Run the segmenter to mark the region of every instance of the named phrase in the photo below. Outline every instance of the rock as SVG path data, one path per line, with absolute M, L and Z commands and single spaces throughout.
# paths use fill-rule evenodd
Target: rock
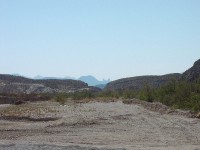
M 196 118 L 199 118 L 200 120 L 200 111 L 196 116 Z
M 24 101 L 20 100 L 17 101 L 13 104 L 17 105 L 20 105 L 26 103 Z

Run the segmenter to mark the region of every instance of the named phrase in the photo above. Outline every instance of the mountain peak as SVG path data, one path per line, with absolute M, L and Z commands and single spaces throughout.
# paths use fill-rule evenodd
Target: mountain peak
M 110 79 L 106 80 L 104 79 L 101 81 L 100 81 L 93 76 L 92 75 L 88 75 L 86 76 L 82 76 L 78 79 L 86 83 L 90 86 L 94 86 L 104 84 L 108 84 L 106 83 L 110 82 Z
M 88 78 L 97 80 L 94 76 L 90 75 L 85 75 L 87 76 L 82 76 L 78 78 L 81 79 Z

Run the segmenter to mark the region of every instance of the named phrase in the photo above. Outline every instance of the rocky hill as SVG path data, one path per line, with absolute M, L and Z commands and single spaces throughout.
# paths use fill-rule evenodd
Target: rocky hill
M 181 76 L 182 75 L 177 73 L 175 74 L 171 74 L 160 76 L 142 76 L 126 78 L 121 79 L 108 83 L 105 89 L 110 90 L 131 90 L 129 89 L 139 90 L 143 88 L 145 84 L 149 84 L 147 85 L 153 88 L 156 88 L 160 86 L 165 84 L 172 79 L 179 79 Z
M 200 77 L 200 59 L 196 61 L 193 66 L 182 74 L 182 79 L 188 81 L 193 82 L 199 79 Z
M 0 74 L 0 93 L 13 94 L 19 94 L 21 93 L 26 94 L 30 94 L 35 93 L 33 94 L 44 93 L 51 93 L 70 92 L 74 92 L 84 90 L 84 89 L 89 90 L 97 90 L 96 88 L 90 87 L 85 83 L 81 81 L 73 80 L 69 79 L 65 80 L 52 79 L 38 80 L 30 79 L 23 77 L 10 75 Z
M 131 90 L 129 89 L 140 90 L 142 87 L 143 89 L 144 84 L 148 84 L 151 88 L 156 88 L 165 84 L 171 80 L 172 79 L 179 80 L 183 80 L 191 82 L 198 81 L 196 80 L 200 79 L 200 59 L 196 61 L 193 66 L 182 74 L 177 73 L 173 74 L 169 74 L 160 76 L 143 76 L 133 77 L 116 80 L 112 82 L 108 83 L 105 89 L 110 90 Z

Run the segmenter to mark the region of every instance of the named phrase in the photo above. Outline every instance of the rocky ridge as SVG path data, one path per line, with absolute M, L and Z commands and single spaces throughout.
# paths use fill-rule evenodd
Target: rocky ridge
M 142 76 L 126 78 L 121 79 L 113 81 L 107 84 L 105 88 L 107 90 L 113 90 L 111 91 L 120 90 L 133 90 L 131 89 L 137 90 L 141 90 L 144 86 L 146 83 L 149 87 L 154 88 L 156 88 L 166 84 L 167 83 L 172 80 L 182 80 L 186 81 L 193 82 L 197 81 L 200 77 L 200 59 L 198 60 L 197 60 L 191 68 L 187 70 L 182 74 L 178 73 L 170 74 L 159 76 Z
M 168 82 L 172 79 L 178 80 L 181 76 L 182 75 L 177 73 L 175 74 L 171 74 L 160 76 L 143 76 L 133 77 L 121 79 L 108 83 L 105 89 L 108 90 L 113 90 L 111 91 L 118 90 L 139 90 L 143 88 L 145 84 L 146 84 L 152 88 L 156 88 L 161 86 L 162 85 L 166 84 Z
M 9 94 L 29 94 L 52 93 L 60 93 L 64 92 L 66 93 L 79 91 L 86 90 L 94 90 L 96 91 L 101 90 L 93 87 L 90 87 L 85 83 L 81 81 L 74 80 L 68 79 L 65 80 L 51 79 L 38 80 L 30 79 L 23 77 L 10 75 L 0 74 L 0 93 Z

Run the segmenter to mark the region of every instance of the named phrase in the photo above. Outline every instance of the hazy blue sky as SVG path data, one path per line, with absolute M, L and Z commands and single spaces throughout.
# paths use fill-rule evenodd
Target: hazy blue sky
M 98 79 L 107 78 L 116 79 L 125 77 L 154 74 L 158 75 L 175 72 L 182 72 L 192 65 L 194 61 L 200 58 L 200 0 L 0 0 L 0 73 L 17 73 L 32 77 L 37 75 L 48 76 L 59 76 L 57 77 L 71 76 L 78 77 L 82 75 L 95 75 Z

